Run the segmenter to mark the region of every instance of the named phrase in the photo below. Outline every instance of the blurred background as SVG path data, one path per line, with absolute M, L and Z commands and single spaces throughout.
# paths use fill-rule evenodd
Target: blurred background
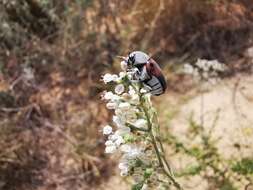
M 127 0 L 129 1 L 116 0 L 0 0 L 0 190 L 48 190 L 125 189 L 129 189 L 127 182 L 122 181 L 117 170 L 117 159 L 104 154 L 104 138 L 101 132 L 102 126 L 109 122 L 112 113 L 106 110 L 100 98 L 101 92 L 108 89 L 100 80 L 103 73 L 118 73 L 120 69 L 120 61 L 116 56 L 120 55 L 124 56 L 135 49 L 147 52 L 160 64 L 167 79 L 168 87 L 166 94 L 153 98 L 154 104 L 158 111 L 162 128 L 169 134 L 174 134 L 184 142 L 191 141 L 187 126 L 194 119 L 197 123 L 200 110 L 200 93 L 197 85 L 192 78 L 181 73 L 180 68 L 186 63 L 193 63 L 199 58 L 212 60 L 216 59 L 226 65 L 228 69 L 221 76 L 221 82 L 205 91 L 205 117 L 207 125 L 215 124 L 214 136 L 221 140 L 215 144 L 218 154 L 223 158 L 235 156 L 234 160 L 248 159 L 246 170 L 248 181 L 233 185 L 224 178 L 206 178 L 202 171 L 179 176 L 186 189 L 220 189 L 227 190 L 252 188 L 251 184 L 253 169 L 252 153 L 253 119 L 253 79 L 252 75 L 253 53 L 253 0 Z M 172 148 L 173 141 L 167 139 L 168 159 L 172 162 L 176 171 L 186 167 L 192 160 L 181 156 L 176 149 Z M 204 183 L 198 188 L 199 180 Z M 247 168 L 252 168 L 249 173 Z

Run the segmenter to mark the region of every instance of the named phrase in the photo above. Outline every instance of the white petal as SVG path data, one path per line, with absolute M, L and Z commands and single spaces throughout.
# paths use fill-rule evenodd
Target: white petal
M 120 136 L 118 136 L 117 140 L 115 142 L 116 145 L 119 146 L 125 142 L 123 138 Z
M 105 143 L 106 146 L 110 146 L 114 145 L 113 141 L 109 140 L 108 139 Z
M 104 99 L 109 100 L 113 98 L 114 96 L 114 94 L 110 91 L 108 92 L 107 92 L 103 95 Z
M 105 153 L 112 153 L 116 152 L 117 148 L 115 145 L 111 145 L 113 146 L 106 146 L 105 151 Z
M 184 71 L 183 69 L 184 73 L 189 74 L 193 74 L 194 69 L 193 66 L 187 63 L 187 64 L 184 65 Z
M 119 75 L 120 78 L 122 78 L 126 76 L 128 74 L 125 72 L 120 72 Z
M 135 126 L 139 128 L 145 128 L 147 125 L 147 121 L 144 119 L 139 119 L 134 123 L 134 127 Z
M 126 61 L 121 61 L 120 65 L 121 63 L 121 69 L 124 71 L 126 71 L 128 67 Z
M 121 136 L 131 133 L 129 132 L 131 131 L 129 127 L 122 127 L 118 129 L 118 130 L 114 133 Z
M 108 135 L 112 133 L 112 127 L 108 125 L 103 128 L 103 133 L 104 135 Z
M 128 175 L 128 170 L 121 170 L 120 175 L 121 176 L 123 177 Z
M 108 138 L 109 140 L 116 141 L 119 137 L 119 135 L 113 134 L 114 135 L 110 135 Z
M 136 94 L 136 93 L 132 86 L 129 87 L 129 92 L 128 92 L 131 96 L 135 94 Z
M 102 77 L 104 82 L 104 83 L 108 83 L 113 81 L 117 81 L 118 80 L 118 76 L 114 74 L 113 75 L 108 73 L 106 74 Z
M 111 82 L 113 79 L 112 75 L 107 73 L 108 74 L 106 74 L 102 77 L 105 84 L 106 83 Z
M 124 176 L 128 175 L 129 167 L 128 163 L 125 161 L 124 161 L 120 163 L 119 164 L 118 166 L 120 170 L 120 175 L 123 176 Z
M 122 84 L 118 84 L 115 88 L 115 93 L 118 94 L 122 94 L 124 91 L 124 85 Z
M 128 169 L 128 165 L 127 162 L 120 162 L 118 166 L 119 169 L 122 170 Z
M 142 156 L 142 152 L 140 148 L 138 147 L 131 147 L 130 151 L 125 153 L 124 157 L 128 159 L 133 159 L 139 157 L 141 154 Z
M 131 148 L 132 149 L 130 145 L 125 144 L 121 146 L 120 149 L 121 151 L 127 153 L 131 152 Z
M 108 102 L 106 105 L 107 108 L 110 109 L 116 109 L 117 107 L 117 103 L 115 102 Z
M 119 104 L 119 108 L 123 110 L 128 110 L 131 106 L 129 103 L 125 102 Z
M 140 99 L 138 94 L 133 94 L 131 100 L 130 101 L 131 103 L 136 105 L 137 104 L 140 102 Z
M 116 125 L 118 128 L 124 127 L 124 121 L 118 116 L 113 116 L 113 121 Z

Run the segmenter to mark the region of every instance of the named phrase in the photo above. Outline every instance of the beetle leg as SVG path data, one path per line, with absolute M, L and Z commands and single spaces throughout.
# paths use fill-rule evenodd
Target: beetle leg
M 153 95 L 159 95 L 163 93 L 163 89 L 161 88 L 157 89 L 153 89 L 149 92 Z

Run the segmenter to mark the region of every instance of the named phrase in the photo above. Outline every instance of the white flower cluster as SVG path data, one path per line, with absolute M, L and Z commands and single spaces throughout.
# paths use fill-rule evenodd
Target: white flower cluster
M 153 108 L 150 100 L 151 94 L 146 90 L 144 84 L 135 79 L 136 72 L 138 72 L 138 68 L 127 68 L 126 62 L 122 62 L 121 65 L 123 72 L 120 72 L 119 75 L 111 74 L 105 74 L 102 78 L 105 83 L 114 86 L 114 89 L 103 94 L 102 99 L 106 101 L 106 107 L 114 112 L 111 124 L 104 126 L 103 133 L 107 138 L 105 144 L 105 153 L 120 153 L 121 157 L 118 167 L 120 170 L 120 176 L 131 176 L 134 182 L 132 189 L 138 189 L 145 190 L 149 188 L 156 189 L 162 184 L 167 184 L 166 188 L 171 181 L 178 190 L 180 186 L 175 180 L 166 160 L 164 150 L 160 138 L 161 135 L 157 121 L 155 109 Z
M 131 140 L 133 136 L 132 132 L 130 127 L 141 128 L 147 128 L 147 121 L 144 119 L 143 114 L 137 107 L 140 103 L 140 99 L 138 93 L 134 88 L 135 87 L 125 85 L 123 81 L 124 79 L 128 80 L 131 77 L 129 73 L 125 72 L 121 72 L 119 76 L 117 75 L 105 74 L 103 77 L 103 81 L 106 83 L 112 82 L 116 83 L 114 90 L 114 92 L 110 91 L 103 94 L 102 98 L 107 102 L 106 107 L 110 110 L 114 110 L 114 114 L 112 118 L 112 122 L 116 129 L 114 131 L 112 126 L 106 125 L 103 129 L 103 134 L 108 136 L 107 140 L 105 143 L 106 148 L 105 149 L 105 153 L 114 153 L 119 151 L 123 154 L 121 162 L 119 163 L 120 175 L 125 177 L 129 173 L 132 163 L 137 159 L 141 159 L 144 155 L 143 148 L 138 144 Z M 142 96 L 150 96 L 146 94 Z
M 198 59 L 196 63 L 194 64 L 190 64 L 188 63 L 184 65 L 183 71 L 185 74 L 189 74 L 194 76 L 196 80 L 204 80 L 209 82 L 213 84 L 214 83 L 216 83 L 216 79 L 218 78 L 218 73 L 223 72 L 227 69 L 226 68 L 225 65 L 221 63 L 216 60 L 212 60 Z

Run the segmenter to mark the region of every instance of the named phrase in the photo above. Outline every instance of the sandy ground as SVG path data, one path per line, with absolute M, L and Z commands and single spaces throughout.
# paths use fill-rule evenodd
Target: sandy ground
M 229 158 L 233 156 L 243 156 L 252 155 L 253 153 L 253 92 L 253 76 L 241 76 L 225 80 L 210 89 L 203 94 L 204 101 L 204 111 L 201 107 L 201 95 L 194 96 L 188 100 L 183 104 L 181 104 L 177 113 L 172 119 L 168 125 L 171 125 L 172 133 L 175 135 L 182 141 L 189 143 L 199 143 L 197 142 L 187 142 L 187 139 L 185 135 L 189 124 L 189 119 L 192 114 L 195 122 L 200 123 L 202 113 L 204 113 L 204 125 L 207 130 L 213 129 L 212 134 L 214 138 L 219 139 L 218 144 L 218 150 L 225 158 Z M 114 190 L 122 189 L 120 190 L 131 189 L 128 185 L 118 177 L 116 172 L 115 176 L 113 176 L 105 183 L 100 186 L 98 190 Z M 190 179 L 180 180 L 185 189 L 203 190 L 207 189 L 207 183 L 199 177 L 197 176 Z M 179 155 L 171 159 L 172 165 L 176 168 L 185 166 L 192 161 L 185 158 Z M 251 148 L 245 149 L 238 155 L 238 151 L 234 147 L 234 143 L 239 143 L 242 145 L 248 146 Z M 213 124 L 216 119 L 215 128 Z M 171 101 L 170 97 L 167 101 Z M 171 102 L 167 103 L 171 105 Z
M 226 159 L 245 157 L 253 155 L 253 81 L 253 77 L 252 76 L 236 77 L 232 79 L 223 81 L 218 85 L 213 87 L 210 91 L 206 92 L 202 95 L 195 96 L 181 106 L 180 110 L 176 117 L 171 121 L 172 133 L 178 137 L 182 141 L 189 145 L 198 144 L 200 139 L 196 139 L 195 141 L 190 141 L 186 137 L 187 130 L 189 126 L 189 119 L 192 115 L 195 122 L 200 124 L 202 119 L 203 124 L 204 122 L 205 131 L 212 131 L 212 138 L 218 140 L 216 145 L 220 154 Z M 198 177 L 192 177 L 187 180 L 182 180 L 181 183 L 186 189 L 203 190 L 208 189 L 206 181 L 197 176 Z M 183 168 L 193 161 L 178 155 L 172 159 L 172 165 L 177 168 Z M 234 144 L 240 144 L 242 148 L 239 150 L 235 148 Z
M 186 141 L 184 133 L 185 134 L 189 125 L 189 119 L 193 113 L 193 120 L 197 123 L 201 123 L 201 116 L 204 111 L 204 126 L 208 132 L 208 130 L 212 130 L 212 136 L 217 139 L 219 139 L 218 144 L 219 151 L 226 157 L 228 158 L 234 155 L 234 144 L 239 143 L 242 145 L 253 145 L 253 77 L 240 77 L 230 80 L 224 81 L 219 85 L 214 87 L 210 91 L 203 94 L 204 108 L 202 111 L 201 101 L 202 97 L 199 95 L 191 99 L 181 107 L 179 113 L 172 121 L 171 125 L 177 127 L 172 127 L 173 134 L 177 135 L 181 140 Z M 243 156 L 252 155 L 253 151 L 253 147 L 251 150 L 242 152 Z

